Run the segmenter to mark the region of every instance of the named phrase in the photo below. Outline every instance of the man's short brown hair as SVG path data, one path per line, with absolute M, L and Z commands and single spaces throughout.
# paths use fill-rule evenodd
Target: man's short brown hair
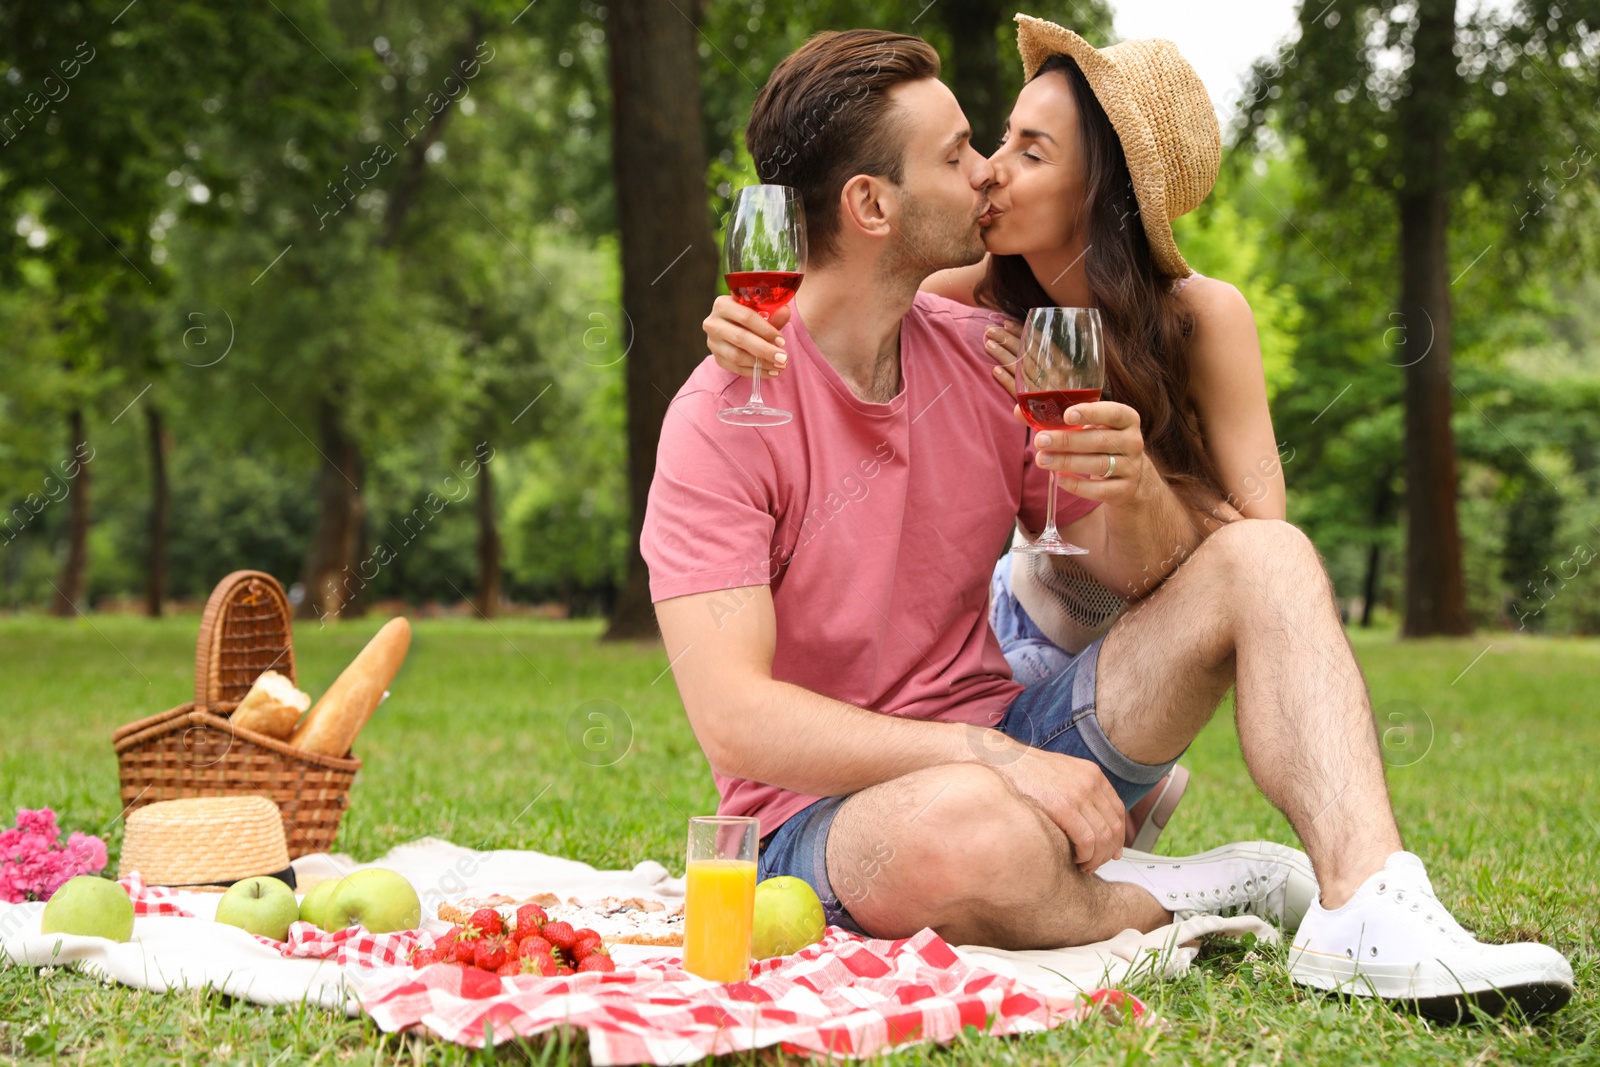
M 855 175 L 864 174 L 902 181 L 905 133 L 895 128 L 889 90 L 900 83 L 939 77 L 940 61 L 937 52 L 921 38 L 885 31 L 864 29 L 817 34 L 778 65 L 755 101 L 745 135 L 760 182 L 796 187 L 804 201 L 809 249 L 814 261 L 825 261 L 833 252 L 839 226 L 839 197 L 844 184 Z

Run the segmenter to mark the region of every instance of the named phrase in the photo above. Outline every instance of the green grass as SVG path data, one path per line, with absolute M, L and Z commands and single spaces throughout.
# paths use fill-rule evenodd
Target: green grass
M 1495 638 L 1478 640 L 1398 643 L 1388 636 L 1360 635 L 1357 647 L 1390 742 L 1392 791 L 1409 846 L 1428 859 L 1438 892 L 1466 925 L 1492 941 L 1537 936 L 1574 959 L 1580 992 L 1568 1009 L 1531 1027 L 1519 1020 L 1444 1030 L 1372 1003 L 1341 1005 L 1288 984 L 1280 951 L 1219 943 L 1183 979 L 1140 990 L 1166 1021 L 1156 1029 L 1094 1025 L 1023 1039 L 966 1038 L 946 1049 L 915 1049 L 893 1057 L 895 1064 L 1296 1063 L 1600 1063 L 1600 915 L 1600 801 L 1590 765 L 1600 747 L 1594 680 L 1600 673 L 1600 641 Z M 679 707 L 660 647 L 598 645 L 596 624 L 510 620 L 493 624 L 433 620 L 418 624 L 411 654 L 394 694 L 358 742 L 364 762 L 337 847 L 364 860 L 423 834 L 484 848 L 532 848 L 610 867 L 654 858 L 680 871 L 684 815 L 714 808 L 713 781 Z M 0 814 L 8 823 L 17 806 L 53 806 L 67 828 L 101 832 L 117 855 L 121 830 L 115 761 L 108 739 L 114 727 L 182 702 L 190 696 L 195 618 L 86 620 L 0 619 Z M 271 1010 L 200 991 L 159 996 L 103 985 L 69 971 L 39 972 L 0 968 L 0 1061 L 335 1063 L 456 1063 L 481 1055 L 418 1036 L 380 1035 L 370 1023 L 315 1011 Z M 1236 837 L 1294 841 L 1285 821 L 1254 790 L 1242 765 L 1229 714 L 1222 713 L 1184 758 L 1196 776 L 1162 851 L 1199 850 Z M 374 621 L 297 633 L 301 685 L 320 693 L 379 624 Z M 504 1046 L 481 1057 L 516 1063 L 587 1062 L 583 1037 Z M 589 733 L 594 710 L 608 710 L 632 735 Z M 741 1060 L 769 1064 L 787 1058 L 767 1051 Z

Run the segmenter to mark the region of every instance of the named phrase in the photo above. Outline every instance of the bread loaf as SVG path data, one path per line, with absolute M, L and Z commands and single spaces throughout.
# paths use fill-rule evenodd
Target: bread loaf
M 410 626 L 405 618 L 392 619 L 376 634 L 314 706 L 290 739 L 290 744 L 316 753 L 342 757 L 348 753 L 355 738 L 373 713 L 400 668 L 409 646 Z
M 310 695 L 297 689 L 287 677 L 276 671 L 267 670 L 258 677 L 250 690 L 231 715 L 232 722 L 237 726 L 281 740 L 290 738 L 300 718 L 311 705 Z

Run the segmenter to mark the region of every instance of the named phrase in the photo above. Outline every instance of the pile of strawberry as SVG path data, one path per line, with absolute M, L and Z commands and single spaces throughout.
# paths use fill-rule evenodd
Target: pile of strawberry
M 410 961 L 417 969 L 435 963 L 450 963 L 477 968 L 505 977 L 522 975 L 561 976 L 584 972 L 614 972 L 615 964 L 598 933 L 589 928 L 575 929 L 565 921 L 551 921 L 543 908 L 532 903 L 517 908 L 514 923 L 508 923 L 495 908 L 483 908 L 473 913 L 466 924 L 455 926 L 434 944 L 414 952 Z

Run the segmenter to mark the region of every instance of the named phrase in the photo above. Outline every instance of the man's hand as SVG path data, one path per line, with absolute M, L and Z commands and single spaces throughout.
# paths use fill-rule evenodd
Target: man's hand
M 1147 473 L 1156 474 L 1153 482 L 1161 479 L 1147 461 L 1138 412 L 1129 406 L 1110 400 L 1075 405 L 1066 411 L 1067 422 L 1076 428 L 1041 431 L 1035 435 L 1036 463 L 1041 468 L 1064 475 L 1061 487 L 1074 495 L 1122 507 L 1142 501 Z M 1014 410 L 1018 420 L 1023 422 L 1020 407 Z
M 980 759 L 1002 775 L 1020 793 L 1035 801 L 1071 842 L 1075 863 L 1086 873 L 1096 870 L 1106 861 L 1121 857 L 1126 825 L 1125 808 L 1102 769 L 1091 761 L 1028 746 L 994 730 L 985 731 Z

